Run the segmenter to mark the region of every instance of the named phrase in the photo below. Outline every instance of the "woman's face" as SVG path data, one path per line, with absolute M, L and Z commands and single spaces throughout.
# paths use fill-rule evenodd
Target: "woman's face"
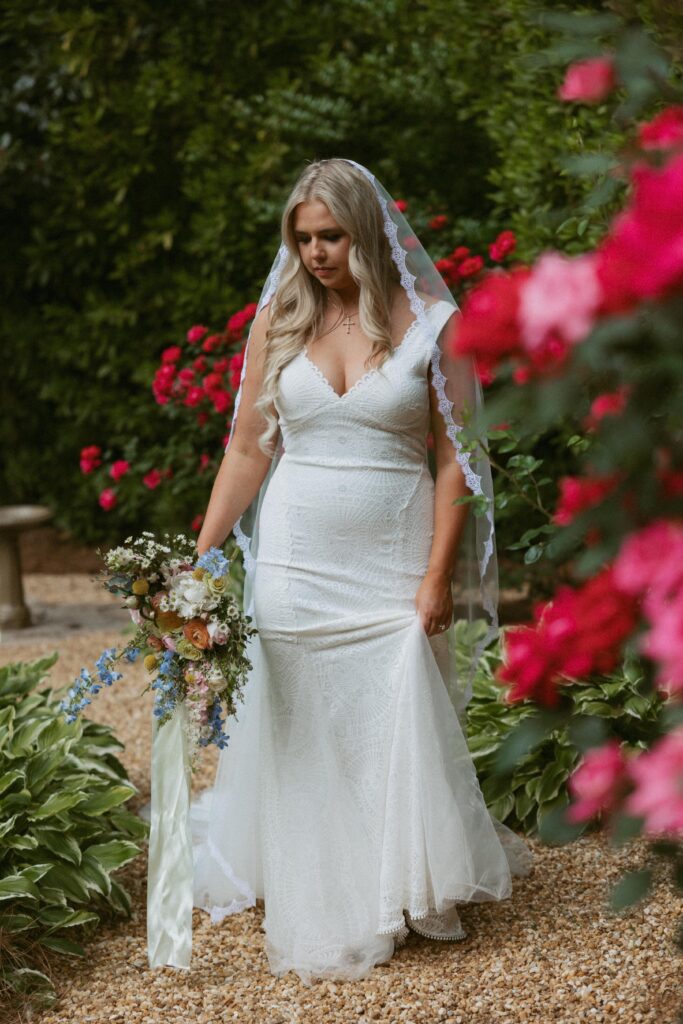
M 325 204 L 320 199 L 299 203 L 295 209 L 294 225 L 295 233 L 301 259 L 308 271 L 327 287 L 337 289 L 347 288 L 354 284 L 348 268 L 348 257 L 351 240 L 349 234 L 340 227 Z

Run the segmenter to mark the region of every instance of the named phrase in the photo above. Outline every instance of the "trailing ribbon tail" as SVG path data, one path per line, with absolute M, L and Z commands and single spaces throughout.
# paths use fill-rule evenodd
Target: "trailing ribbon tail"
M 151 824 L 148 859 L 147 926 L 148 959 L 150 967 L 168 966 L 189 969 L 192 944 L 193 871 L 192 842 L 189 816 L 191 785 L 191 777 L 186 731 L 186 708 L 181 702 L 169 721 L 160 727 L 157 719 L 153 719 L 151 806 Z

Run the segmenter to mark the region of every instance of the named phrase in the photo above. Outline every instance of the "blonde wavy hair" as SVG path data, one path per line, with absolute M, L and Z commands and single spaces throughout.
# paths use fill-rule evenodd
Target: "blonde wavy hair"
M 261 389 L 255 404 L 266 422 L 266 427 L 258 439 L 259 449 L 271 457 L 279 425 L 271 409 L 278 390 L 280 372 L 308 343 L 320 335 L 323 328 L 326 290 L 323 284 L 307 270 L 300 257 L 294 224 L 296 207 L 303 202 L 319 200 L 326 205 L 337 222 L 350 235 L 349 272 L 360 288 L 359 315 L 361 328 L 373 343 L 368 363 L 381 353 L 378 369 L 392 352 L 391 317 L 394 287 L 400 280 L 400 273 L 393 260 L 390 245 L 385 233 L 383 213 L 372 183 L 350 163 L 336 158 L 312 162 L 301 173 L 284 206 L 281 222 L 282 239 L 290 250 L 277 287 L 269 304 L 270 318 L 264 346 L 264 369 Z

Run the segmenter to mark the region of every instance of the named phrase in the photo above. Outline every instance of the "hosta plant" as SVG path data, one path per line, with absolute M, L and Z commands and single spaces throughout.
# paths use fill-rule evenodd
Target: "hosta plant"
M 148 825 L 123 806 L 136 791 L 116 754 L 123 747 L 109 728 L 87 720 L 67 724 L 49 688 L 36 689 L 59 656 L 55 653 L 30 663 L 16 662 L 0 668 L 0 1004 L 7 1007 L 29 1001 L 48 1006 L 56 997 L 50 975 L 55 955 L 83 956 L 85 944 L 104 914 L 130 915 L 130 898 L 113 873 L 141 852 L 136 840 L 146 837 Z

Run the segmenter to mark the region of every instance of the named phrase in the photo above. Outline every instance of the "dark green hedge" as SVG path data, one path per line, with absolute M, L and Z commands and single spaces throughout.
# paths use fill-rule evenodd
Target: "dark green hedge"
M 155 406 L 148 387 L 161 350 L 199 321 L 219 330 L 231 312 L 257 297 L 276 245 L 282 202 L 305 162 L 326 156 L 346 155 L 369 165 L 418 218 L 449 212 L 458 242 L 478 248 L 508 226 L 519 235 L 518 255 L 527 260 L 547 245 L 581 250 L 607 223 L 599 209 L 582 228 L 575 217 L 556 235 L 594 181 L 562 172 L 559 154 L 599 150 L 607 133 L 616 132 L 605 107 L 582 109 L 552 98 L 565 68 L 533 59 L 554 36 L 533 17 L 538 8 L 527 0 L 485 5 L 468 0 L 348 0 L 344 4 L 273 0 L 163 4 L 134 0 L 121 4 L 7 0 L 0 24 L 2 133 L 0 202 L 6 228 L 0 237 L 0 257 L 5 292 L 0 323 L 3 356 L 0 501 L 47 501 L 56 509 L 58 522 L 90 541 L 117 541 L 77 461 L 81 447 L 92 443 L 118 451 L 133 436 L 141 456 L 183 428 Z M 187 528 L 187 510 L 179 496 L 161 514 L 168 529 Z M 127 532 L 150 525 L 150 508 L 141 500 L 122 529 Z M 565 7 L 590 13 L 603 8 L 599 2 Z M 220 458 L 220 436 L 206 441 Z

